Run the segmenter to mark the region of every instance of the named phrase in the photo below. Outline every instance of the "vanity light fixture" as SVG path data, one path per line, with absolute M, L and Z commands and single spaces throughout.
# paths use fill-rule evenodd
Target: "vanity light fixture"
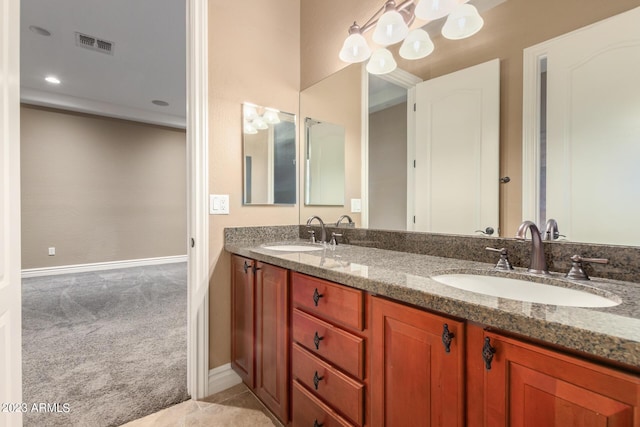
M 394 70 L 397 66 L 391 52 L 385 47 L 403 41 L 399 51 L 401 57 L 411 60 L 424 58 L 434 51 L 434 45 L 426 31 L 421 28 L 411 30 L 409 28 L 416 18 L 430 22 L 447 16 L 447 19 L 442 29 L 442 35 L 447 39 L 458 40 L 472 36 L 480 30 L 484 23 L 475 6 L 466 3 L 470 0 L 406 0 L 397 6 L 393 0 L 389 0 L 361 27 L 355 22 L 349 29 L 349 35 L 345 41 L 339 55 L 340 59 L 345 62 L 352 63 L 362 62 L 368 59 L 367 71 L 373 74 L 385 74 Z M 374 29 L 372 40 L 381 47 L 372 52 L 363 34 L 370 29 Z

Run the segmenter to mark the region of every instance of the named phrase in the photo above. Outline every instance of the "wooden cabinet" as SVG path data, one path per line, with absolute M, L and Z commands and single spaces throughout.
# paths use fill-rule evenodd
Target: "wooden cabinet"
M 598 362 L 487 330 L 480 325 L 458 320 L 371 295 L 359 290 L 234 255 L 232 259 L 232 367 L 261 400 L 286 426 L 401 426 L 466 427 L 640 427 L 640 375 L 605 366 Z
M 367 380 L 366 365 L 366 332 L 364 292 L 297 273 L 292 273 L 292 363 L 293 401 L 292 426 L 335 425 L 365 425 L 366 387 Z
M 255 393 L 272 412 L 285 423 L 288 419 L 289 405 L 289 305 L 288 270 L 258 262 L 256 276 L 256 295 L 255 304 L 256 332 L 255 351 L 256 371 Z
M 469 395 L 470 413 L 482 414 L 482 420 L 469 426 L 498 427 L 524 427 L 528 426 L 569 427 L 603 426 L 612 427 L 640 427 L 640 378 L 636 375 L 627 374 L 589 361 L 491 332 L 484 331 L 482 337 L 487 346 L 484 352 L 494 356 L 489 366 L 482 362 L 483 408 L 474 411 L 472 406 L 482 400 Z M 476 345 L 475 351 L 468 357 L 482 358 Z
M 232 261 L 232 366 L 245 382 L 271 411 L 285 424 L 289 419 L 289 311 L 289 301 L 288 270 L 234 255 Z
M 464 427 L 464 323 L 376 297 L 372 297 L 371 347 L 371 426 L 403 426 Z
M 231 258 L 231 332 L 231 361 L 232 367 L 242 379 L 247 386 L 253 389 L 255 384 L 254 369 L 254 343 L 255 331 L 254 320 L 255 310 L 254 306 L 255 296 L 255 278 L 253 269 L 256 261 L 234 255 Z

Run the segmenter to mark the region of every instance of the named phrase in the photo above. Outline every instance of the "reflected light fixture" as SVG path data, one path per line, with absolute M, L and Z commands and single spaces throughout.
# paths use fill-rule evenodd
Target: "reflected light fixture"
M 280 111 L 274 108 L 262 107 L 249 103 L 245 103 L 242 105 L 243 111 L 243 132 L 246 134 L 255 134 L 259 131 L 268 129 L 270 125 L 275 125 L 281 122 L 279 115 Z
M 474 5 L 466 3 L 470 0 L 406 0 L 399 5 L 393 0 L 388 0 L 363 26 L 359 26 L 355 21 L 349 29 L 349 35 L 345 41 L 339 54 L 341 60 L 348 63 L 362 62 L 368 59 L 367 71 L 373 74 L 385 74 L 394 70 L 397 66 L 396 62 L 391 53 L 386 47 L 403 41 L 398 53 L 403 58 L 411 60 L 424 58 L 434 51 L 434 45 L 426 31 L 421 28 L 409 30 L 416 17 L 429 22 L 446 17 L 447 19 L 442 29 L 443 37 L 453 40 L 464 39 L 477 33 L 482 27 L 484 22 Z M 370 29 L 374 29 L 372 39 L 380 48 L 372 50 L 363 34 Z

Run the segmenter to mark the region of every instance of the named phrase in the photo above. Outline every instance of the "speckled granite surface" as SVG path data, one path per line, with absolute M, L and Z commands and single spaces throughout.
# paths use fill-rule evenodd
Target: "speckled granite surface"
M 487 247 L 506 248 L 512 265 L 522 267 L 529 267 L 531 240 L 523 241 L 510 238 L 453 235 L 430 233 L 349 228 L 337 228 L 327 226 L 327 236 L 333 232 L 344 234 L 340 241 L 348 244 L 397 251 L 492 263 L 498 260 L 497 254 L 484 249 Z M 585 264 L 585 272 L 593 276 L 640 283 L 640 247 L 582 243 L 563 241 L 544 242 L 545 255 L 549 270 L 567 274 L 571 266 L 570 257 L 575 254 L 592 258 L 604 258 L 609 260 L 609 264 Z M 300 224 L 298 237 L 304 239 L 308 237 L 308 228 Z M 319 236 L 320 228 L 314 225 L 313 227 Z
M 247 240 L 239 239 L 232 228 L 224 233 L 231 238 L 224 243 L 227 251 L 339 283 L 393 299 L 468 320 L 609 359 L 640 369 L 640 284 L 593 277 L 589 282 L 566 281 L 561 274 L 553 274 L 546 282 L 558 281 L 563 286 L 575 288 L 621 300 L 621 304 L 607 308 L 585 308 L 548 305 L 488 296 L 451 287 L 435 281 L 432 276 L 445 273 L 503 274 L 493 272 L 493 263 L 488 263 L 351 245 L 340 245 L 334 248 L 329 247 L 311 252 L 287 252 L 265 249 L 266 244 L 294 243 L 308 245 L 308 240 L 268 238 L 283 233 L 284 229 L 273 231 L 241 229 Z M 523 268 L 517 268 L 511 275 L 533 279 Z

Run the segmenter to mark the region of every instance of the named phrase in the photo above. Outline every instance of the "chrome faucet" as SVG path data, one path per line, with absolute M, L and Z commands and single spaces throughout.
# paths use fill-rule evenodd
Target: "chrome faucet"
M 320 224 L 321 228 L 321 242 L 325 243 L 327 241 L 326 236 L 326 232 L 325 225 L 321 218 L 318 216 L 314 215 L 307 220 L 306 227 L 310 227 L 313 220 L 317 219 Z M 314 237 L 314 234 L 312 234 L 312 237 Z
M 546 223 L 545 229 L 544 240 L 557 240 L 560 236 L 557 221 L 554 219 L 549 219 Z
M 525 240 L 526 238 L 526 232 L 529 228 L 532 240 L 532 245 L 529 272 L 536 274 L 549 274 L 546 263 L 542 239 L 538 227 L 531 221 L 524 221 L 519 227 L 516 234 L 516 239 Z
M 352 228 L 355 224 L 351 217 L 348 215 L 343 215 L 338 218 L 338 219 L 335 226 L 338 227 L 339 227 L 341 223 L 344 219 L 348 220 L 348 225 Z

